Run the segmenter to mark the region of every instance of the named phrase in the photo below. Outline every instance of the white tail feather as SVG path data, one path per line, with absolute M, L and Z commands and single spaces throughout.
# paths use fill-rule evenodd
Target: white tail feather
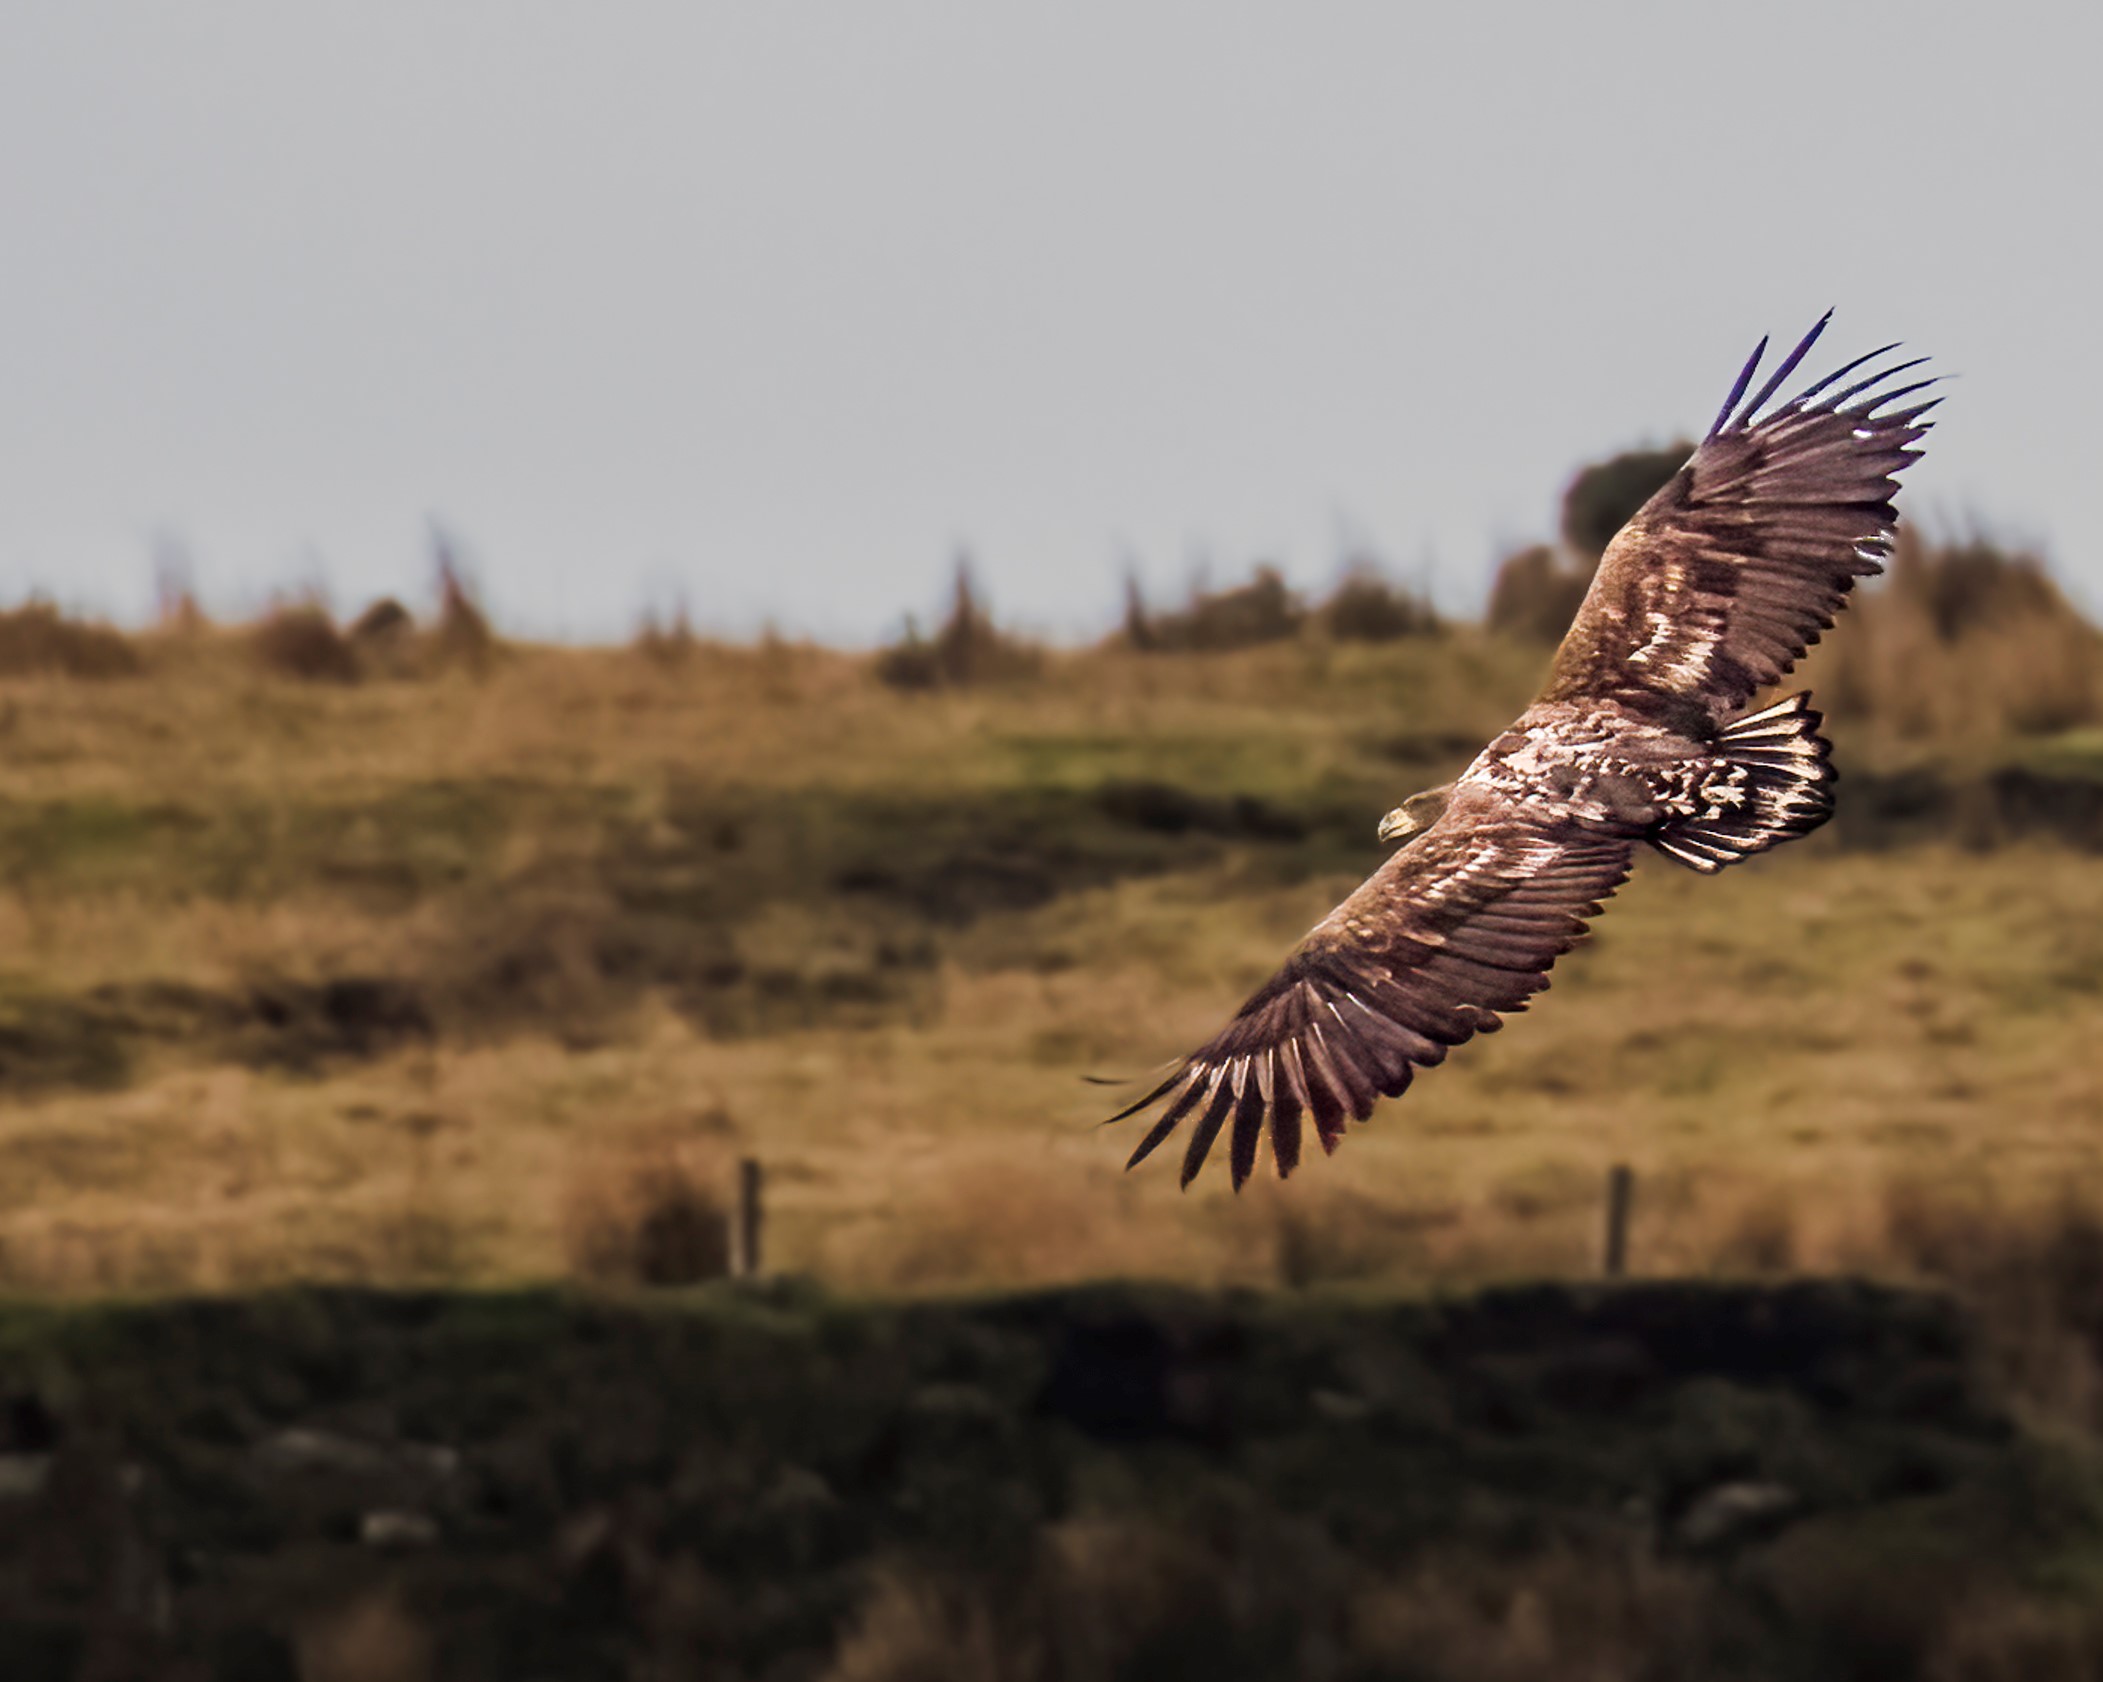
M 1658 850 L 1702 873 L 1711 874 L 1757 852 L 1815 830 L 1831 816 L 1833 774 L 1828 745 L 1818 733 L 1823 718 L 1809 706 L 1809 695 L 1801 693 L 1732 722 L 1720 732 L 1716 745 L 1719 756 L 1745 772 L 1745 802 L 1711 816 L 1678 820 L 1652 839 Z

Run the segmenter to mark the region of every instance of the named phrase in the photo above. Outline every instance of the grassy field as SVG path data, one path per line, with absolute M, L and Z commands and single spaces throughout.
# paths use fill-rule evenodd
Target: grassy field
M 1532 691 L 1541 651 L 1461 629 L 1366 645 L 1319 626 L 1240 652 L 1055 652 L 938 640 L 880 658 L 657 634 L 624 651 L 398 643 L 379 660 L 313 615 L 87 643 L 55 674 L 0 685 L 0 1673 L 369 1682 L 537 1675 L 1105 1682 L 1287 1674 L 1354 1682 L 1721 1676 L 1993 1682 L 2097 1676 L 2103 1520 L 2103 1138 L 2103 737 L 2005 662 L 1975 667 L 1969 722 L 1898 643 L 1841 671 L 1841 815 L 1821 834 L 1708 881 L 1648 859 L 1531 1013 L 1459 1054 L 1286 1184 L 1121 1168 L 1135 1134 L 1097 1125 L 1134 1079 L 1197 1042 L 1379 856 L 1373 825 L 1401 796 L 1449 777 Z M 765 1166 L 769 1282 L 666 1291 L 721 1271 L 727 1178 L 744 1156 Z M 1632 1286 L 1591 1287 L 1607 1167 L 1638 1169 Z M 36 611 L 0 618 L 0 670 L 57 634 Z M 1955 1288 L 1921 1295 L 1818 1273 Z
M 161 638 L 131 677 L 14 679 L 0 689 L 0 1152 L 0 1287 L 29 1293 L 219 1289 L 302 1279 L 496 1284 L 618 1271 L 618 1237 L 755 1155 L 768 1171 L 769 1263 L 855 1290 L 944 1289 L 1138 1275 L 1198 1282 L 1458 1282 L 1586 1270 L 1608 1164 L 1639 1169 L 1635 1266 L 1659 1274 L 1919 1270 L 1951 1227 L 2058 1204 L 2096 1178 L 2103 1036 L 2103 877 L 2092 850 L 2103 742 L 2077 732 L 1942 752 L 1860 731 L 1841 736 L 1842 818 L 1821 835 L 1711 881 L 1648 860 L 1528 1017 L 1464 1051 L 1287 1185 L 1175 1187 L 1172 1165 L 1122 1172 L 1132 1133 L 1095 1127 L 1116 1096 L 1083 1076 L 1135 1077 L 1197 1042 L 1378 856 L 1373 824 L 1402 795 L 1450 775 L 1532 692 L 1540 652 L 1464 631 L 1373 646 L 1311 638 L 1229 654 L 1054 653 L 1013 682 L 913 695 L 876 682 L 868 660 L 794 646 L 504 650 L 481 669 L 351 685 L 293 682 L 260 670 L 221 632 Z

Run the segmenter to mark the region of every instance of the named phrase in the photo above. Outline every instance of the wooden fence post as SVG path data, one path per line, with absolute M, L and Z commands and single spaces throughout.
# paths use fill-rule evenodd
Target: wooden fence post
M 762 1191 L 763 1179 L 761 1165 L 757 1159 L 747 1157 L 739 1161 L 737 1208 L 733 1234 L 732 1275 L 739 1278 L 757 1278 L 761 1269 Z
M 1618 1163 L 1609 1168 L 1602 1250 L 1602 1271 L 1607 1278 L 1621 1278 L 1626 1272 L 1628 1227 L 1633 1196 L 1634 1172 L 1628 1165 Z

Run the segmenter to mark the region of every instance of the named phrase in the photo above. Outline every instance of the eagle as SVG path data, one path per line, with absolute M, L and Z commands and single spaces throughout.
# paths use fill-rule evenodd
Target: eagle
M 1611 540 L 1535 701 L 1452 782 L 1408 798 L 1379 824 L 1379 839 L 1400 844 L 1380 868 L 1312 929 L 1226 1026 L 1111 1123 L 1161 1108 L 1129 1159 L 1134 1167 L 1189 1122 L 1181 1183 L 1191 1183 L 1224 1130 L 1235 1190 L 1250 1177 L 1266 1134 L 1281 1179 L 1299 1164 L 1306 1121 L 1327 1153 L 1384 1098 L 1400 1097 L 1415 1075 L 1544 990 L 1553 961 L 1579 941 L 1645 845 L 1704 875 L 1816 829 L 1832 815 L 1834 768 L 1807 692 L 1754 708 L 1832 624 L 1858 579 L 1878 573 L 1894 539 L 1896 478 L 1922 450 L 1936 377 L 1905 378 L 1929 359 L 1888 360 L 1899 344 L 1869 352 L 1780 402 L 1774 401 L 1830 323 L 1830 310 L 1752 392 L 1769 344 L 1762 338 L 1694 454 Z

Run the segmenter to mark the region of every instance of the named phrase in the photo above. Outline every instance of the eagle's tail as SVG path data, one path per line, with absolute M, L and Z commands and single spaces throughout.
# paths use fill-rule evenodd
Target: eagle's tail
M 1710 874 L 1764 849 L 1816 829 L 1832 815 L 1834 774 L 1829 745 L 1818 733 L 1823 717 L 1809 706 L 1809 695 L 1801 693 L 1730 723 L 1721 731 L 1715 747 L 1729 764 L 1740 799 L 1710 808 L 1713 814 L 1674 821 L 1653 839 L 1659 850 L 1698 871 Z

